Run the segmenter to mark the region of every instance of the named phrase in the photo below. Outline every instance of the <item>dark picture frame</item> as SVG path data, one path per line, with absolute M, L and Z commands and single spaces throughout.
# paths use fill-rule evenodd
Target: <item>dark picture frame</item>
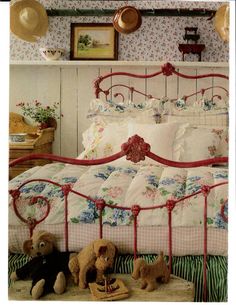
M 73 60 L 118 60 L 118 32 L 114 29 L 113 24 L 109 23 L 71 23 L 71 40 L 70 59 Z

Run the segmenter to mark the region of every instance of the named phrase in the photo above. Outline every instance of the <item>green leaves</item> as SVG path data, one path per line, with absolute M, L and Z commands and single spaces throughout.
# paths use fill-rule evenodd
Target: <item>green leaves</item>
M 16 105 L 16 106 L 21 108 L 23 115 L 32 119 L 36 122 L 41 123 L 47 123 L 48 119 L 51 118 L 55 119 L 59 119 L 60 117 L 57 112 L 58 107 L 59 103 L 55 103 L 51 106 L 43 106 L 42 103 L 41 103 L 36 100 L 31 103 L 22 103 L 22 102 Z

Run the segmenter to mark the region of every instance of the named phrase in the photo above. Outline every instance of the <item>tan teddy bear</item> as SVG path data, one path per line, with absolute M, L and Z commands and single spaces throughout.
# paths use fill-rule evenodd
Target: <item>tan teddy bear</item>
M 92 270 L 96 270 L 96 282 L 99 282 L 103 280 L 103 276 L 106 271 L 110 268 L 112 268 L 117 250 L 116 246 L 110 241 L 103 239 L 99 239 L 92 242 L 87 246 L 80 251 L 78 255 L 69 260 L 69 269 L 73 275 L 74 281 L 82 289 L 86 288 L 88 283 L 87 280 L 87 273 Z
M 166 283 L 168 282 L 170 278 L 170 274 L 169 269 L 164 261 L 163 252 L 160 252 L 160 254 L 155 262 L 151 264 L 147 264 L 147 262 L 143 259 L 139 258 L 134 261 L 134 269 L 132 274 L 132 278 L 136 280 L 141 279 L 141 289 L 145 289 L 145 287 L 147 291 L 152 291 L 156 289 L 157 289 L 157 279 L 161 279 L 162 282 Z

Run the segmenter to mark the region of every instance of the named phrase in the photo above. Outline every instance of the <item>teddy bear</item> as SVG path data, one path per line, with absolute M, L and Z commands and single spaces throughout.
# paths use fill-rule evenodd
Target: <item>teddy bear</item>
M 56 239 L 54 235 L 48 232 L 44 231 L 35 231 L 30 239 L 25 241 L 23 244 L 23 252 L 32 258 L 22 267 L 11 273 L 10 280 L 15 281 L 21 279 L 25 279 L 29 277 L 32 279 L 32 284 L 30 292 L 33 299 L 39 299 L 43 295 L 53 291 L 57 294 L 61 294 L 65 291 L 66 285 L 66 280 L 65 275 L 70 273 L 68 266 L 69 259 L 76 253 L 62 252 L 56 251 L 55 242 Z
M 75 284 L 78 284 L 81 289 L 86 289 L 88 282 L 96 281 L 97 283 L 104 281 L 104 274 L 110 270 L 113 266 L 114 260 L 117 252 L 117 248 L 111 241 L 103 239 L 99 239 L 93 241 L 81 250 L 78 255 L 71 258 L 69 262 L 69 269 L 74 279 Z M 89 277 L 88 275 L 92 275 Z
M 156 289 L 157 289 L 157 280 L 160 279 L 163 283 L 167 283 L 169 281 L 170 277 L 170 272 L 164 260 L 163 253 L 161 250 L 160 254 L 154 263 L 149 264 L 143 259 L 139 258 L 134 261 L 134 269 L 132 274 L 132 278 L 136 280 L 141 279 L 141 289 L 145 289 L 145 287 L 147 291 L 152 291 Z

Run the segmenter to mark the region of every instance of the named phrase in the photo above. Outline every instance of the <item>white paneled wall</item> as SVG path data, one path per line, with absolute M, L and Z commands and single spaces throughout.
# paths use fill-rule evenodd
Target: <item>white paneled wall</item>
M 32 63 L 11 63 L 10 76 L 10 111 L 21 113 L 16 104 L 20 102 L 30 102 L 36 99 L 44 104 L 49 105 L 56 101 L 60 103 L 59 111 L 64 115 L 58 122 L 58 127 L 55 133 L 55 140 L 53 146 L 53 150 L 54 154 L 70 157 L 76 157 L 83 150 L 82 141 L 82 132 L 89 127 L 90 122 L 86 117 L 89 107 L 90 100 L 94 98 L 94 90 L 93 81 L 100 75 L 104 75 L 108 73 L 121 71 L 139 74 L 149 74 L 158 71 L 163 63 L 149 62 L 139 62 L 135 63 L 129 62 L 79 62 L 66 62 L 47 64 L 34 62 Z M 162 76 L 158 76 L 147 80 L 118 76 L 105 80 L 102 84 L 102 88 L 107 88 L 114 84 L 121 83 L 134 87 L 139 90 L 157 97 L 167 96 L 171 98 L 179 97 L 193 93 L 203 88 L 213 86 L 222 86 L 228 89 L 228 81 L 223 79 L 215 78 L 207 78 L 195 80 L 187 80 L 173 75 L 168 77 Z M 219 73 L 228 75 L 228 68 L 227 64 L 219 63 L 185 63 L 180 62 L 173 63 L 179 72 L 192 75 L 196 75 L 210 73 Z M 219 89 L 214 89 L 209 91 L 209 96 L 224 93 Z M 134 100 L 138 102 L 144 99 L 142 96 L 134 94 Z M 119 92 L 124 93 L 127 97 L 127 90 L 121 88 Z M 195 96 L 190 99 L 195 100 L 199 97 Z M 114 88 L 112 94 L 116 93 Z

